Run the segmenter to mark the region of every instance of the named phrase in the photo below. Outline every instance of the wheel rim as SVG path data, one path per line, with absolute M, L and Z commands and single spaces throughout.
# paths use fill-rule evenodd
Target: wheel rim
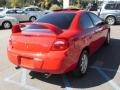
M 115 19 L 112 17 L 108 17 L 107 22 L 109 23 L 107 24 L 113 25 L 115 23 Z
M 10 23 L 6 22 L 4 24 L 4 28 L 7 29 L 11 27 Z
M 81 59 L 81 66 L 80 64 L 81 69 L 81 73 L 84 74 L 86 72 L 88 64 L 88 56 L 85 54 L 84 53 Z
M 32 22 L 36 20 L 36 18 L 35 17 L 31 17 L 31 20 Z

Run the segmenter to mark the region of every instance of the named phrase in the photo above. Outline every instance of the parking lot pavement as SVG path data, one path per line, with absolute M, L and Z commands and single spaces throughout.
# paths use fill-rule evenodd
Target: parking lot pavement
M 120 53 L 119 55 L 120 49 L 120 28 L 119 30 L 120 25 L 116 25 L 111 27 L 111 44 L 108 46 L 101 47 L 90 59 L 90 69 L 89 67 L 88 72 L 84 77 L 80 78 L 76 78 L 68 75 L 53 75 L 48 78 L 44 75 L 40 73 L 32 72 L 28 70 L 24 69 L 18 69 L 16 70 L 14 65 L 10 63 L 7 57 L 7 52 L 6 52 L 8 41 L 10 34 L 10 30 L 0 30 L 0 72 L 0 90 L 104 90 L 120 90 Z

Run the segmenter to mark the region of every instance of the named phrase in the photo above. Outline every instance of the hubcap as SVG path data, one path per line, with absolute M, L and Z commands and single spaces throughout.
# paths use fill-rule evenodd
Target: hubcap
M 31 19 L 32 22 L 36 20 L 35 16 L 34 18 L 33 16 Z
M 113 25 L 115 23 L 115 19 L 113 17 L 109 17 L 107 20 L 108 24 Z
M 5 24 L 4 22 L 4 28 L 6 29 L 10 28 L 10 23 L 6 22 Z
M 81 59 L 81 66 L 80 64 L 81 68 L 81 72 L 84 74 L 86 71 L 88 64 L 88 58 L 86 54 L 84 54 Z

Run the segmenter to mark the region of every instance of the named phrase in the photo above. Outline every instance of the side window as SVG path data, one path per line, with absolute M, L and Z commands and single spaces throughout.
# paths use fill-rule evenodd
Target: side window
M 93 27 L 94 27 L 94 26 L 89 16 L 85 13 L 81 16 L 80 21 L 80 25 L 85 29 L 89 29 Z
M 116 9 L 119 10 L 120 10 L 120 3 L 118 3 Z
M 15 14 L 15 10 L 10 10 L 5 13 L 7 14 Z
M 95 25 L 97 25 L 103 21 L 96 15 L 92 13 L 89 13 L 89 15 L 93 21 Z
M 24 11 L 20 10 L 16 10 L 16 13 L 19 14 L 24 14 Z
M 35 9 L 34 8 L 30 8 L 30 11 L 35 11 Z
M 40 9 L 38 8 L 34 8 L 34 11 L 40 11 Z
M 111 10 L 115 10 L 116 8 L 115 9 L 116 4 L 106 4 L 105 9 Z
M 33 11 L 33 9 L 32 8 L 28 8 L 24 11 Z
M 29 7 L 28 9 L 25 9 L 25 11 L 30 11 Z

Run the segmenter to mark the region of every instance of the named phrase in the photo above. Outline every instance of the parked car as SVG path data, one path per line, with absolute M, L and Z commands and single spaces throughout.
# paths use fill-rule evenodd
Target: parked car
M 80 76 L 85 74 L 87 70 L 88 67 L 89 57 L 94 54 L 97 49 L 101 47 L 104 43 L 109 45 L 110 39 L 110 26 L 105 23 L 96 15 L 90 12 L 85 11 L 81 10 L 69 10 L 65 9 L 65 10 L 58 11 L 50 14 L 48 14 L 42 17 L 36 21 L 32 23 L 27 23 L 15 25 L 12 29 L 12 33 L 9 42 L 8 50 L 8 54 L 9 60 L 17 66 L 19 67 L 23 67 L 31 70 L 34 71 L 53 74 L 61 74 L 66 73 L 72 71 L 76 76 Z
M 39 15 L 33 13 L 29 13 L 29 14 L 25 12 L 21 9 L 7 9 L 2 12 L 0 13 L 3 15 L 9 16 L 17 18 L 17 19 L 19 22 L 28 21 L 35 21 Z
M 107 2 L 103 3 L 102 7 L 101 5 L 100 14 L 99 12 L 100 17 L 104 20 L 109 24 L 112 25 L 118 22 L 120 22 L 120 2 L 116 1 L 118 2 L 113 1 L 115 2 L 111 1 L 113 2 L 109 1 L 111 2 Z
M 0 14 L 0 26 L 4 28 L 4 29 L 8 29 L 12 27 L 12 25 L 19 23 L 18 22 L 16 18 L 8 16 L 1 16 Z
M 41 15 L 47 14 L 53 12 L 49 10 L 45 10 L 40 8 L 36 6 L 29 6 L 31 7 L 26 7 L 22 8 L 24 12 L 25 11 L 27 13 L 35 13 Z

